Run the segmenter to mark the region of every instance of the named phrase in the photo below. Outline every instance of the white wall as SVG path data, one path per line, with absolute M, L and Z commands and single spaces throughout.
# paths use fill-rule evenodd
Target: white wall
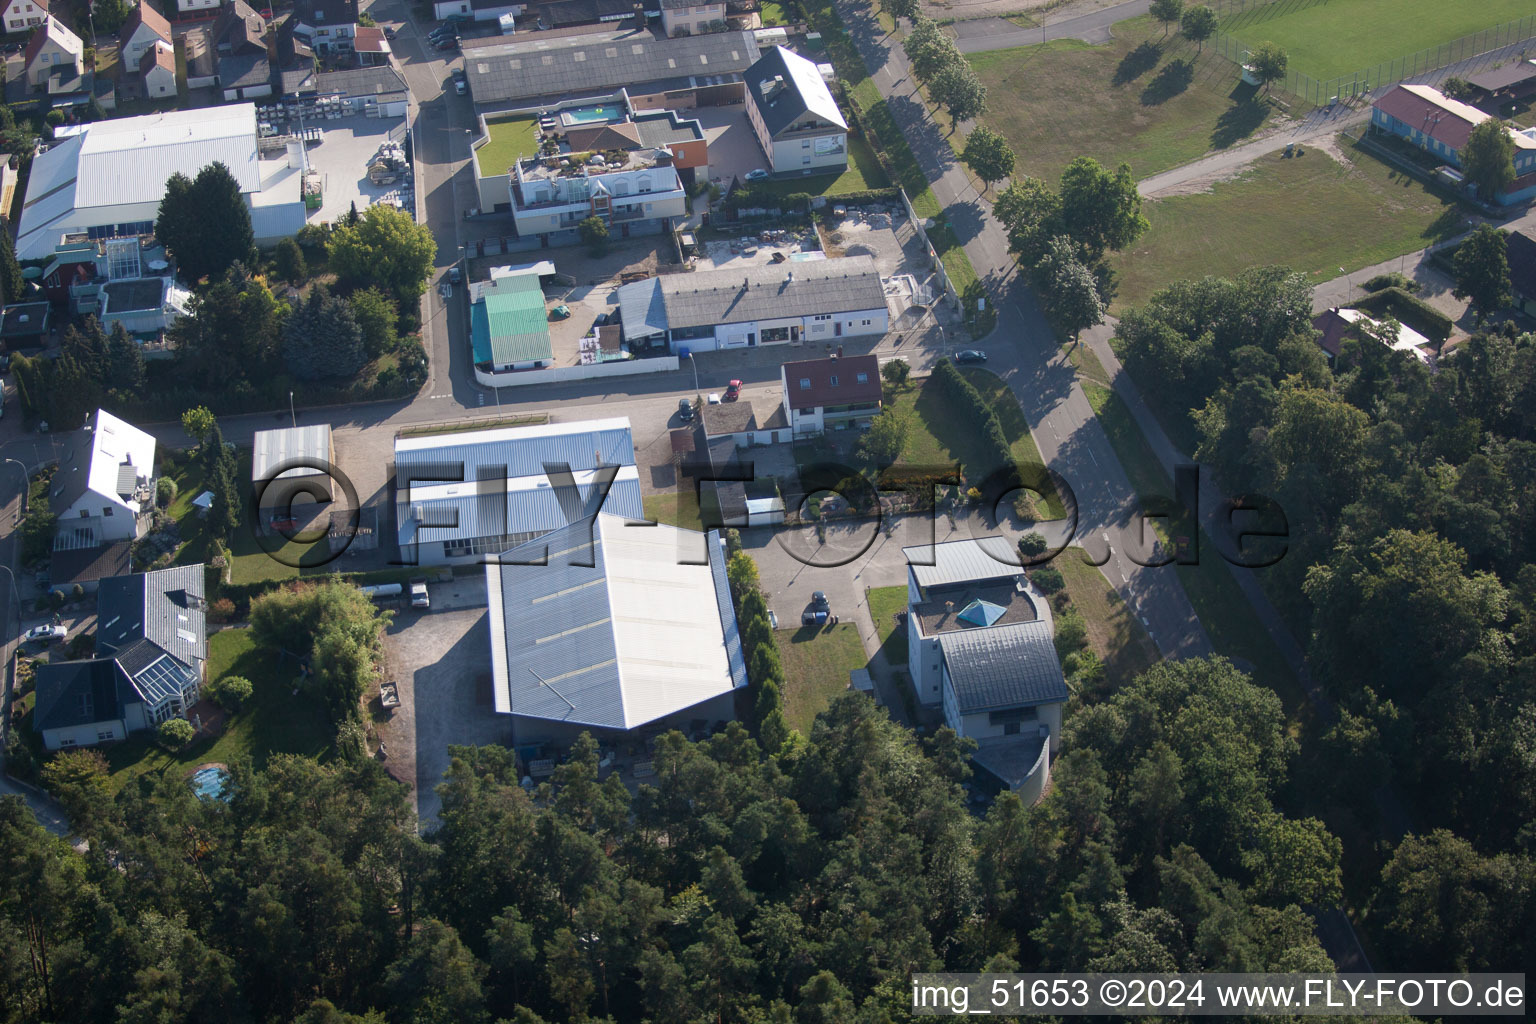
M 476 368 L 475 375 L 480 384 L 491 387 L 510 387 L 607 377 L 627 376 L 648 373 L 677 371 L 680 362 L 675 355 L 655 358 L 626 360 L 602 363 L 502 373 L 489 373 Z
M 126 539 L 131 540 L 137 538 L 136 515 L 132 508 L 113 497 L 109 498 L 88 490 L 58 517 L 58 529 L 71 529 L 88 526 L 96 530 L 99 537 L 105 541 Z M 110 516 L 104 513 L 110 509 Z
M 774 141 L 771 156 L 772 169 L 777 173 L 813 172 L 822 173 L 845 168 L 848 161 L 847 133 L 841 133 L 838 137 L 840 144 L 835 152 L 818 153 L 816 149 L 817 138 L 794 138 Z
M 714 3 L 674 10 L 662 9 L 661 14 L 663 29 L 669 37 L 677 34 L 677 29 L 685 29 L 691 35 L 705 34 L 708 27 L 712 22 L 726 20 L 726 9 L 724 3 Z
M 105 721 L 60 729 L 44 730 L 43 739 L 45 747 L 50 750 L 58 750 L 68 746 L 84 747 L 126 738 L 128 734 L 128 725 L 118 718 Z M 110 738 L 102 738 L 100 734 L 109 732 L 113 733 Z

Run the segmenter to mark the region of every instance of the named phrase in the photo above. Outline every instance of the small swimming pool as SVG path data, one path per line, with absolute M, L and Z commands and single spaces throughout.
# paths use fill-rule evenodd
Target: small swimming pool
M 594 106 L 577 108 L 561 112 L 561 121 L 564 126 L 584 125 L 609 122 L 619 120 L 622 116 L 622 109 L 614 103 Z
M 228 769 L 218 764 L 210 764 L 199 767 L 190 775 L 189 782 L 198 797 L 205 799 L 227 800 L 226 788 L 230 777 Z
M 824 251 L 817 250 L 815 251 L 807 251 L 790 254 L 788 258 L 790 262 L 808 262 L 825 260 L 827 257 Z

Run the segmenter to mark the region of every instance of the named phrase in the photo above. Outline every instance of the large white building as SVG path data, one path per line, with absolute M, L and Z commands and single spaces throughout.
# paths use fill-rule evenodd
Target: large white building
M 748 683 L 725 567 L 725 544 L 717 530 L 707 535 L 707 561 L 679 556 L 706 538 L 695 532 L 664 525 L 638 524 L 613 514 L 598 514 L 513 549 L 487 568 L 494 708 L 514 717 L 514 743 L 569 742 L 584 730 L 609 740 L 640 729 L 677 728 L 690 733 L 734 718 L 734 693 Z
M 618 291 L 624 341 L 643 347 L 664 345 L 679 353 L 784 343 L 829 342 L 844 338 L 885 334 L 890 324 L 883 283 L 873 258 L 861 256 L 666 275 L 624 285 Z
M 395 445 L 396 529 L 402 562 L 424 565 L 473 564 L 601 510 L 636 519 L 645 517 L 628 418 L 611 419 L 398 438 Z M 573 487 L 562 486 L 562 469 L 570 471 Z
M 301 169 L 288 159 L 264 160 L 259 155 L 255 104 L 243 103 L 88 123 L 34 158 L 17 233 L 16 252 L 21 260 L 48 258 L 61 243 L 76 236 L 101 239 L 151 234 L 168 179 L 178 172 L 190 177 L 217 161 L 228 167 L 249 203 L 257 244 L 269 244 L 293 235 L 306 223 L 301 193 Z

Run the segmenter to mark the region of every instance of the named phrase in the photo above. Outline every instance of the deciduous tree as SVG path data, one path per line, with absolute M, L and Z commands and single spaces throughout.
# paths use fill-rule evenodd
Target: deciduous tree
M 332 268 L 347 283 L 359 286 L 374 284 L 390 289 L 401 301 L 413 301 L 423 293 L 437 253 L 436 243 L 427 224 L 417 224 L 409 214 L 386 204 L 372 204 L 354 223 L 341 225 L 335 229 L 328 244 Z
M 1456 249 L 1453 259 L 1453 271 L 1456 285 L 1453 294 L 1457 299 L 1470 299 L 1481 317 L 1486 317 L 1512 302 L 1512 287 L 1507 256 L 1507 232 L 1487 224 L 1480 224 Z
M 1197 52 L 1203 51 L 1203 43 L 1215 33 L 1217 26 L 1217 17 L 1214 11 L 1204 6 L 1193 6 L 1184 10 L 1179 24 L 1181 33 L 1188 39 L 1197 43 Z
M 967 137 L 960 157 L 982 181 L 986 187 L 1003 180 L 1013 173 L 1015 165 L 1015 155 L 1006 139 L 999 133 L 983 125 L 975 128 Z
M 969 65 L 963 62 L 949 65 L 934 75 L 930 83 L 930 96 L 944 108 L 952 121 L 951 132 L 961 123 L 974 119 L 985 111 L 986 89 Z
M 1184 0 L 1151 0 L 1150 13 L 1154 19 L 1163 24 L 1165 39 L 1170 27 L 1179 23 L 1184 12 Z
M 1106 251 L 1121 249 L 1135 241 L 1150 226 L 1141 211 L 1141 197 L 1128 164 L 1123 163 L 1112 173 L 1090 157 L 1083 156 L 1075 159 L 1063 172 L 1060 188 L 1062 222 L 1066 232 L 1082 247 L 1090 261 L 1095 261 Z

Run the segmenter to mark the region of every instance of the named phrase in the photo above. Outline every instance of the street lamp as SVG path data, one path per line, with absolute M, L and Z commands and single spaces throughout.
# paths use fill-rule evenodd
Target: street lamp
M 296 428 L 296 412 L 294 406 L 294 395 L 293 391 L 290 391 L 290 409 L 292 425 Z
M 27 470 L 24 464 L 15 458 L 5 457 L 3 462 L 16 464 L 21 470 L 23 474 L 23 485 L 20 496 L 20 502 L 21 506 L 20 511 L 23 518 L 27 512 L 28 493 L 30 482 L 30 478 Z
M 699 390 L 699 383 L 696 362 L 695 363 L 693 352 L 689 350 L 688 357 L 693 369 L 696 394 Z
M 0 565 L 0 570 L 4 570 L 9 578 L 11 593 L 11 602 L 16 618 L 16 631 L 19 636 L 21 619 L 19 593 L 11 566 L 5 565 Z

